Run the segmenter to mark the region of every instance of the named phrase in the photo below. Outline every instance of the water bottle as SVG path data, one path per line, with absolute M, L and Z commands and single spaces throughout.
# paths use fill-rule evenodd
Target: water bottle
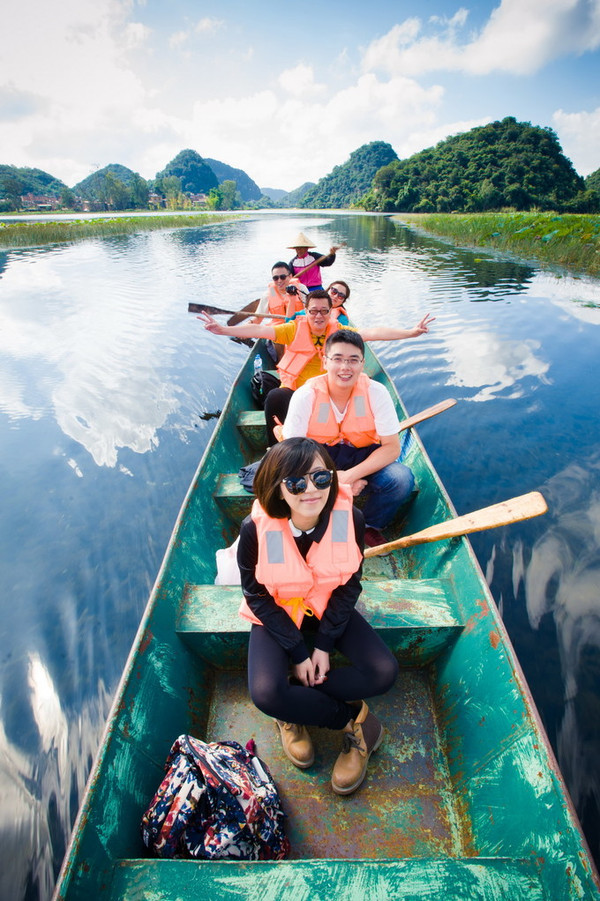
M 260 354 L 256 354 L 254 358 L 253 368 L 254 374 L 256 374 L 260 371 L 262 370 L 262 360 Z

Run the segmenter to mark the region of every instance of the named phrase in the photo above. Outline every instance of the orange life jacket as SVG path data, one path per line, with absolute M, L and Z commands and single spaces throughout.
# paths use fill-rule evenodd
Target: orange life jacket
M 290 278 L 289 284 L 296 286 L 298 293 L 295 295 L 289 295 L 283 288 L 283 293 L 280 292 L 274 282 L 270 283 L 267 289 L 268 311 L 274 314 L 286 316 L 290 299 L 293 300 L 294 306 L 293 313 L 298 312 L 304 309 L 303 299 L 304 295 L 300 290 L 301 283 L 298 278 Z
M 343 305 L 338 307 L 332 307 L 331 312 L 331 318 L 337 320 L 340 315 L 344 315 L 349 320 L 348 314 Z
M 298 549 L 287 519 L 270 518 L 255 499 L 251 514 L 257 530 L 258 557 L 255 573 L 257 581 L 265 586 L 277 603 L 284 608 L 299 628 L 305 615 L 322 617 L 333 590 L 346 582 L 358 569 L 362 556 L 355 537 L 352 509 L 352 494 L 349 486 L 339 485 L 338 495 L 330 516 L 327 528 L 320 542 L 312 542 L 305 561 Z M 252 613 L 244 597 L 239 614 L 257 625 L 262 622 Z
M 295 318 L 296 331 L 292 342 L 287 346 L 284 354 L 277 367 L 280 376 L 281 386 L 296 390 L 299 376 L 310 361 L 317 353 L 322 358 L 326 338 L 340 327 L 337 321 L 328 322 L 326 332 L 322 338 L 322 347 L 316 347 L 312 339 L 308 321 L 306 315 Z
M 315 394 L 312 410 L 307 429 L 307 437 L 323 444 L 334 445 L 343 442 L 358 447 L 364 447 L 381 442 L 376 430 L 375 421 L 369 398 L 369 377 L 362 372 L 353 388 L 342 422 L 338 422 L 333 411 L 326 375 L 310 378 L 309 383 Z

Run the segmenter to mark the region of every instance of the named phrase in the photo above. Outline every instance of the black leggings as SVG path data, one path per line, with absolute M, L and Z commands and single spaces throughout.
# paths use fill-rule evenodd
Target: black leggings
M 357 611 L 353 611 L 345 631 L 336 643 L 336 647 L 349 660 L 351 664 L 330 670 L 324 683 L 313 688 L 289 681 L 290 660 L 288 655 L 263 625 L 253 625 L 250 634 L 248 661 L 248 677 L 250 694 L 253 702 L 258 708 L 271 717 L 300 725 L 312 725 L 341 730 L 357 713 L 349 703 L 382 694 L 390 689 L 399 673 L 396 659 L 380 637 Z
M 280 423 L 283 424 L 285 420 L 293 393 L 292 389 L 286 388 L 274 388 L 267 394 L 264 407 L 267 430 L 267 442 L 268 446 L 272 446 L 277 443 L 273 433 L 273 429 L 276 424 L 274 417 L 276 416 Z

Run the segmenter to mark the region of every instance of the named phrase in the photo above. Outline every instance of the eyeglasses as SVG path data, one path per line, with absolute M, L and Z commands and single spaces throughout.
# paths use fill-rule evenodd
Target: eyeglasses
M 321 316 L 324 318 L 330 314 L 330 308 L 318 309 L 313 308 L 307 310 L 307 314 L 312 317 Z
M 328 355 L 327 359 L 336 366 L 346 364 L 353 368 L 359 366 L 363 362 L 363 358 L 355 356 L 347 358 L 345 358 L 339 355 L 334 355 L 332 356 Z
M 317 490 L 325 490 L 331 486 L 333 477 L 333 471 L 325 469 L 321 469 L 308 474 L 304 476 L 300 476 L 284 478 L 282 482 L 291 494 L 296 495 L 304 493 L 307 489 L 309 479 Z
M 344 301 L 347 297 L 347 295 L 346 295 L 335 288 L 331 287 L 330 289 L 329 287 L 329 293 L 340 298 Z
M 282 281 L 288 278 L 290 276 L 288 275 L 273 275 L 272 277 L 273 281 L 279 280 L 283 280 Z

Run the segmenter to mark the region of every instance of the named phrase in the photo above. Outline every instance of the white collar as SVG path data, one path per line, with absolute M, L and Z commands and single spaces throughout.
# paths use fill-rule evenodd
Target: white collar
M 293 523 L 291 517 L 288 521 L 289 523 L 290 529 L 294 538 L 298 538 L 304 534 L 311 534 L 314 530 L 315 527 L 305 531 L 298 529 Z

